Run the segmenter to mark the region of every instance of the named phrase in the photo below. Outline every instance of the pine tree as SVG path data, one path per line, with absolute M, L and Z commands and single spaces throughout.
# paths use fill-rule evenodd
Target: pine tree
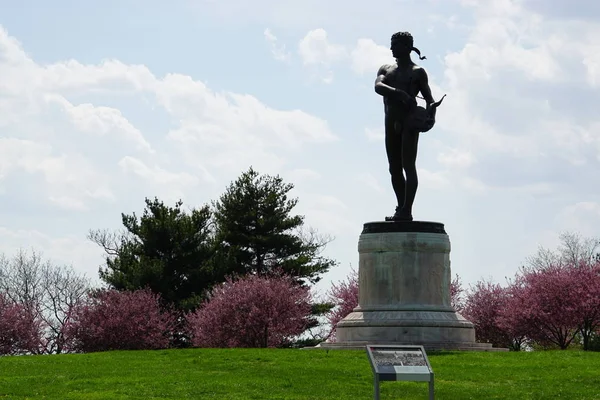
M 292 215 L 292 210 L 299 203 L 297 199 L 288 197 L 289 192 L 293 189 L 293 185 L 284 183 L 282 178 L 278 176 L 261 175 L 251 167 L 228 187 L 218 201 L 214 203 L 215 237 L 217 245 L 215 263 L 223 267 L 227 272 L 242 275 L 252 274 L 263 275 L 278 269 L 291 276 L 299 283 L 314 283 L 320 280 L 320 275 L 328 271 L 336 262 L 320 255 L 329 240 L 310 230 L 304 229 L 304 216 Z
M 146 199 L 146 207 L 140 219 L 135 214 L 129 215 L 122 214 L 122 221 L 126 231 L 122 234 L 109 234 L 105 231 L 91 231 L 89 238 L 104 248 L 107 254 L 105 268 L 100 268 L 99 274 L 101 279 L 117 290 L 135 290 L 149 288 L 155 293 L 159 294 L 165 302 L 179 310 L 186 311 L 194 309 L 200 302 L 204 293 L 224 278 L 213 271 L 211 261 L 213 245 L 211 227 L 211 213 L 208 206 L 192 210 L 188 213 L 181 209 L 183 204 L 180 200 L 172 207 L 167 206 L 156 198 L 152 200 Z

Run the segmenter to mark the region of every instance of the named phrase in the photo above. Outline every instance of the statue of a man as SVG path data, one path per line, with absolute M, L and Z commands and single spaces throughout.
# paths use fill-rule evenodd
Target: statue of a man
M 375 92 L 383 96 L 385 113 L 385 143 L 392 183 L 397 200 L 397 205 L 394 215 L 385 220 L 404 221 L 412 221 L 412 207 L 417 190 L 418 182 L 416 167 L 416 161 L 419 133 L 426 132 L 432 128 L 435 123 L 435 113 L 443 98 L 439 102 L 434 102 L 428 82 L 428 77 L 426 71 L 411 60 L 410 53 L 415 50 L 421 60 L 425 59 L 417 48 L 413 47 L 413 36 L 408 32 L 398 32 L 391 36 L 391 52 L 396 61 L 396 65 L 384 65 L 379 69 L 375 83 Z M 417 105 L 416 97 L 420 92 L 426 103 L 426 108 Z

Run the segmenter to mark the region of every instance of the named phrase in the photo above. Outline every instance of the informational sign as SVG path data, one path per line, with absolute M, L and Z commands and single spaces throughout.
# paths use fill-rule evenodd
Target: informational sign
M 374 399 L 379 400 L 379 381 L 412 381 L 429 382 L 429 399 L 434 400 L 434 374 L 423 346 L 366 345 L 366 349 L 374 375 L 374 387 L 375 385 Z

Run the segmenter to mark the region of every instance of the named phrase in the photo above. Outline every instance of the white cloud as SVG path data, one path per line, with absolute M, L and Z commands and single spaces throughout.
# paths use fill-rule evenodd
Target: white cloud
M 483 195 L 489 191 L 489 186 L 480 180 L 469 176 L 466 176 L 459 179 L 460 185 L 469 192 L 473 194 Z
M 331 83 L 333 80 L 333 72 L 332 67 L 341 62 L 349 62 L 354 72 L 361 75 L 366 73 L 373 74 L 384 64 L 394 63 L 389 48 L 376 44 L 372 39 L 364 38 L 359 38 L 354 46 L 348 46 L 334 43 L 330 40 L 327 32 L 324 29 L 320 28 L 309 31 L 300 42 L 298 48 L 298 53 L 302 60 L 304 65 L 308 67 L 324 69 L 320 72 L 322 80 L 326 83 Z
M 90 134 L 103 136 L 108 135 L 113 135 L 120 138 L 121 137 L 135 144 L 137 149 L 153 153 L 154 151 L 141 132 L 130 123 L 122 114 L 120 110 L 111 107 L 97 106 L 87 103 L 74 106 L 64 98 L 56 95 L 47 95 L 46 100 L 60 104 L 68 115 L 75 128 L 82 132 Z
M 43 176 L 47 189 L 47 199 L 64 208 L 79 210 L 87 209 L 85 202 L 90 199 L 99 199 L 114 200 L 114 195 L 109 187 L 107 177 L 96 170 L 82 154 L 55 155 L 52 146 L 34 141 L 10 138 L 0 138 L 0 180 L 15 171 L 22 171 L 28 174 L 35 174 Z
M 444 60 L 444 82 L 431 82 L 434 94 L 447 92 L 449 96 L 438 110 L 436 131 L 444 134 L 445 140 L 453 150 L 441 149 L 436 160 L 448 169 L 461 168 L 462 186 L 480 194 L 493 188 L 518 188 L 529 190 L 532 195 L 544 194 L 557 183 L 575 188 L 592 171 L 600 171 L 598 137 L 594 132 L 595 117 L 589 103 L 598 96 L 586 91 L 587 100 L 583 100 L 579 87 L 585 86 L 586 73 L 584 49 L 592 44 L 582 31 L 597 32 L 596 28 L 577 26 L 568 21 L 551 20 L 524 8 L 519 1 L 504 0 L 492 2 L 471 2 L 475 17 L 475 23 L 462 49 L 447 54 Z M 581 174 L 580 166 L 585 166 L 589 173 Z
M 126 156 L 119 162 L 119 166 L 126 172 L 130 172 L 146 180 L 158 185 L 165 185 L 174 184 L 183 187 L 189 187 L 197 185 L 200 182 L 198 178 L 187 173 L 172 173 L 163 169 L 158 166 L 150 167 L 140 160 L 130 156 Z
M 382 127 L 377 129 L 369 128 L 365 128 L 365 135 L 369 141 L 383 141 L 385 137 L 384 128 Z
M 298 45 L 298 53 L 304 65 L 312 69 L 315 76 L 318 76 L 323 83 L 329 84 L 333 82 L 333 72 L 331 68 L 334 64 L 346 58 L 348 53 L 344 46 L 332 43 L 328 38 L 328 34 L 323 28 L 318 28 L 310 31 L 301 39 Z
M 348 205 L 337 197 L 333 195 L 326 195 L 308 192 L 302 192 L 302 203 L 299 204 L 298 212 L 306 215 L 306 224 L 317 229 L 322 234 L 338 236 L 343 235 L 355 229 L 359 226 L 349 213 L 350 210 Z M 305 213 L 304 210 L 310 211 L 309 213 Z
M 325 120 L 315 117 L 300 110 L 283 111 L 270 108 L 251 95 L 243 95 L 232 93 L 216 93 L 212 91 L 201 82 L 194 81 L 188 76 L 171 74 L 167 76 L 159 86 L 157 95 L 160 103 L 172 114 L 179 119 L 179 127 L 171 131 L 168 138 L 195 152 L 197 159 L 205 159 L 207 165 L 223 166 L 227 164 L 239 169 L 241 162 L 246 162 L 248 157 L 256 157 L 252 152 L 266 153 L 273 149 L 284 149 L 291 151 L 306 143 L 324 143 L 337 140 Z M 275 152 L 264 155 L 280 165 L 279 157 Z
M 271 52 L 273 56 L 277 61 L 288 62 L 291 60 L 291 53 L 286 50 L 285 44 L 280 44 L 276 36 L 272 33 L 270 29 L 266 28 L 264 32 L 265 41 L 269 42 L 271 48 Z
M 321 179 L 322 176 L 319 172 L 312 169 L 304 168 L 298 168 L 293 170 L 288 173 L 291 183 L 310 181 Z
M 30 141 L 16 139 L 14 138 L 0 138 L 0 177 L 4 177 L 14 169 L 21 168 L 29 172 L 33 172 L 39 169 L 40 160 L 48 157 L 51 151 L 51 147 Z
M 443 152 L 439 153 L 438 158 L 438 162 L 444 166 L 450 168 L 466 168 L 472 166 L 476 162 L 475 157 L 470 152 L 457 149 L 449 149 L 449 152 Z
M 428 14 L 428 21 L 432 24 L 427 28 L 428 33 L 433 33 L 437 32 L 437 29 L 440 24 L 450 31 L 467 30 L 471 27 L 462 21 L 460 17 L 455 14 L 450 15 L 438 14 Z
M 418 168 L 419 186 L 423 188 L 437 189 L 446 188 L 450 183 L 450 181 L 444 172 L 434 172 L 429 170 L 425 168 Z
M 331 43 L 325 30 L 320 28 L 309 31 L 304 38 L 300 40 L 298 47 L 298 52 L 302 59 L 305 65 L 311 65 L 316 64 L 329 65 L 344 58 L 346 55 L 346 51 L 343 46 Z
M 375 76 L 378 69 L 385 64 L 392 64 L 395 62 L 388 47 L 376 44 L 372 39 L 366 39 L 362 38 L 357 40 L 357 44 L 351 52 L 352 68 L 357 74 L 371 74 Z
M 384 191 L 383 187 L 382 187 L 378 181 L 378 179 L 371 174 L 369 173 L 360 173 L 357 177 L 358 182 L 363 185 L 373 190 L 378 193 L 383 193 Z
M 141 160 L 130 156 L 126 156 L 117 163 L 124 173 L 126 178 L 135 178 L 131 180 L 141 179 L 142 181 L 140 186 L 146 188 L 146 192 L 156 193 L 165 202 L 172 203 L 182 199 L 189 200 L 189 194 L 197 190 L 201 183 L 207 184 L 215 182 L 215 179 L 205 171 L 198 171 L 200 176 L 196 176 L 185 172 L 174 173 L 166 170 L 157 165 L 150 166 Z
M 314 206 L 326 208 L 332 208 L 338 210 L 343 210 L 348 209 L 348 206 L 342 201 L 336 197 L 332 195 L 315 195 L 312 205 Z
M 75 60 L 71 60 L 45 65 L 39 65 L 22 49 L 21 44 L 0 25 L 0 52 L 2 56 L 0 64 L 0 74 L 3 78 L 0 84 L 0 89 L 3 94 L 23 95 L 32 91 L 46 91 L 55 93 L 59 91 L 74 92 L 80 91 L 89 92 L 127 92 L 150 88 L 155 81 L 155 76 L 143 65 L 128 65 L 116 60 L 106 60 L 97 65 L 85 65 Z
M 397 0 L 380 0 L 375 7 L 371 3 L 359 1 L 329 0 L 325 2 L 318 0 L 255 0 L 251 4 L 244 0 L 229 0 L 225 2 L 210 0 L 195 0 L 189 4 L 195 7 L 199 16 L 206 18 L 211 22 L 218 17 L 220 24 L 225 24 L 237 28 L 241 25 L 251 23 L 261 26 L 269 26 L 278 30 L 301 31 L 317 26 L 334 26 L 347 35 L 351 35 L 358 29 L 376 31 L 382 28 L 388 30 L 397 28 L 399 15 L 404 16 L 406 22 L 414 26 L 424 23 L 431 10 L 432 1 L 405 0 L 399 5 Z M 446 7 L 446 1 L 435 1 L 435 8 L 437 12 Z
M 559 228 L 559 231 L 566 231 L 577 232 L 584 236 L 598 236 L 598 227 L 600 223 L 600 202 L 588 201 L 581 201 L 564 207 L 556 216 L 555 222 Z
M 106 60 L 96 65 L 83 64 L 75 60 L 68 61 L 56 63 L 45 66 L 36 66 L 36 73 L 40 86 L 48 90 L 57 91 L 95 93 L 110 93 L 114 94 L 125 93 L 130 93 L 138 91 L 153 91 L 157 82 L 156 78 L 145 65 L 128 65 L 116 60 Z
M 215 181 L 215 173 L 237 173 L 252 164 L 266 171 L 278 170 L 288 164 L 288 155 L 298 152 L 303 145 L 325 143 L 337 140 L 325 120 L 299 110 L 275 110 L 250 95 L 214 92 L 203 83 L 181 74 L 168 74 L 162 79 L 157 78 L 144 65 L 128 65 L 116 60 L 105 61 L 98 65 L 87 65 L 74 60 L 46 65 L 36 64 L 5 30 L 0 30 L 0 74 L 10 80 L 2 79 L 4 89 L 16 97 L 0 101 L 0 111 L 7 111 L 8 118 L 0 116 L 0 124 L 6 131 L 19 132 L 29 141 L 12 142 L 19 145 L 19 154 L 2 160 L 0 172 L 3 176 L 18 167 L 30 173 L 39 172 L 45 176 L 49 186 L 49 200 L 71 207 L 85 209 L 85 198 L 115 199 L 104 170 L 116 172 L 115 167 L 120 166 L 135 174 L 118 176 L 122 179 L 139 179 L 150 180 L 159 185 L 171 184 L 174 179 L 180 185 L 193 185 L 198 181 L 189 174 L 172 173 L 158 163 L 149 168 L 141 159 L 132 156 L 132 150 L 156 154 L 157 160 L 168 161 L 169 157 L 163 152 L 157 154 L 148 138 L 125 117 L 120 109 L 108 104 L 101 105 L 86 101 L 76 103 L 69 97 L 81 98 L 106 93 L 116 96 L 125 93 L 142 98 L 151 93 L 176 123 L 166 135 L 180 156 L 174 160 L 191 168 L 206 181 Z M 103 138 L 95 147 L 84 137 L 94 135 Z M 60 153 L 54 156 L 52 144 L 61 142 Z M 116 148 L 113 143 L 124 143 Z M 125 184 L 120 180 L 114 184 Z
M 167 107 L 180 115 L 180 125 L 169 133 L 168 138 L 180 148 L 189 165 L 201 163 L 204 167 L 224 169 L 230 172 L 237 172 L 252 164 L 260 170 L 269 171 L 279 170 L 287 165 L 285 153 L 293 154 L 300 150 L 304 144 L 333 142 L 337 140 L 336 136 L 332 133 L 326 121 L 299 110 L 287 111 L 276 110 L 266 106 L 253 96 L 233 94 L 214 94 L 198 84 L 196 93 L 188 89 L 188 93 L 178 95 L 176 99 L 170 97 L 163 100 Z M 195 108 L 186 109 L 186 104 L 198 104 Z

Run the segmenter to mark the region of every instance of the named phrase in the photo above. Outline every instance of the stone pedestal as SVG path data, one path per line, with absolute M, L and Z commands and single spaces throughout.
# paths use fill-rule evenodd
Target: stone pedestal
M 415 222 L 367 222 L 359 239 L 359 305 L 337 325 L 337 342 L 323 343 L 318 347 L 331 348 L 362 348 L 367 344 L 399 344 L 422 345 L 428 350 L 492 350 L 490 345 L 476 343 L 474 326 L 453 309 L 450 302 L 451 271 L 450 266 L 450 241 L 442 223 L 413 221 Z

